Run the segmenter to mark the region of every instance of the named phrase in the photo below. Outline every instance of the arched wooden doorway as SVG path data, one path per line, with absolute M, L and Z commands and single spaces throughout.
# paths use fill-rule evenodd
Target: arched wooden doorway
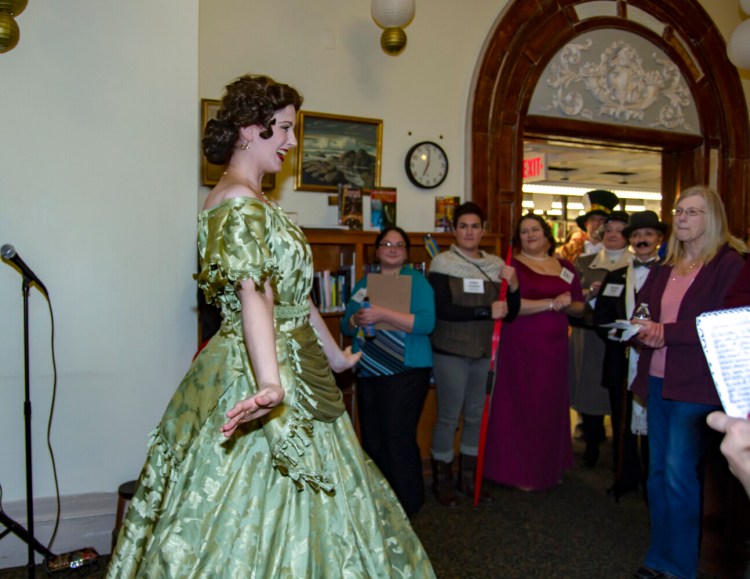
M 606 4 L 584 0 L 510 0 L 486 42 L 477 68 L 471 114 L 471 191 L 474 200 L 487 209 L 491 231 L 499 233 L 506 248 L 514 225 L 521 213 L 524 138 L 553 138 L 588 144 L 652 149 L 661 153 L 663 208 L 670 208 L 677 192 L 691 184 L 715 184 L 725 202 L 732 232 L 743 237 L 748 221 L 748 193 L 750 189 L 750 136 L 747 107 L 737 71 L 726 57 L 726 46 L 718 30 L 697 0 L 616 0 L 613 15 L 581 18 L 577 8 L 585 4 Z M 641 36 L 660 48 L 679 68 L 691 92 L 698 114 L 700 129 L 696 135 L 680 135 L 671 132 L 591 122 L 528 115 L 531 98 L 546 66 L 563 46 L 583 33 L 601 29 L 625 30 Z M 747 499 L 718 453 L 708 458 L 715 461 L 707 473 L 703 526 L 702 569 L 723 576 L 734 576 L 747 555 Z M 639 10 L 664 25 L 660 35 L 629 17 L 628 11 Z M 663 210 L 664 219 L 669 222 L 671 215 Z
M 500 234 L 504 246 L 509 241 L 512 226 L 521 214 L 523 138 L 562 138 L 573 142 L 645 148 L 662 151 L 662 204 L 669 209 L 677 192 L 690 185 L 711 182 L 711 173 L 727 206 L 732 232 L 744 236 L 748 212 L 747 194 L 750 189 L 750 142 L 747 107 L 737 71 L 727 58 L 724 40 L 697 0 L 617 0 L 615 16 L 580 18 L 575 8 L 586 0 L 512 0 L 505 8 L 480 57 L 471 114 L 471 187 L 473 199 L 487 209 L 491 230 Z M 546 65 L 564 45 L 582 33 L 597 29 L 620 29 L 638 34 L 658 46 L 678 65 L 690 88 L 700 119 L 700 136 L 681 135 L 670 132 L 576 120 L 568 121 L 527 115 L 531 97 Z M 662 36 L 628 18 L 629 7 L 640 9 L 665 25 Z

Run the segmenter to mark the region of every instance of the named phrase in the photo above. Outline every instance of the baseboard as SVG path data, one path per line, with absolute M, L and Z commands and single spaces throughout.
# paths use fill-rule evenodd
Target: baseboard
M 112 531 L 114 527 L 117 493 L 92 493 L 61 497 L 61 510 L 60 523 L 55 541 L 51 549 L 54 554 L 66 553 L 85 547 L 94 547 L 100 555 L 111 552 Z M 47 545 L 54 529 L 56 513 L 56 502 L 53 497 L 34 500 L 34 536 L 42 545 Z M 0 542 L 0 569 L 4 568 L 24 566 L 28 561 L 28 545 L 10 532 Z M 3 511 L 15 521 L 26 528 L 26 501 L 21 501 L 3 502 Z M 43 562 L 43 557 L 37 553 L 35 557 L 37 563 Z M 5 530 L 0 524 L 0 533 Z

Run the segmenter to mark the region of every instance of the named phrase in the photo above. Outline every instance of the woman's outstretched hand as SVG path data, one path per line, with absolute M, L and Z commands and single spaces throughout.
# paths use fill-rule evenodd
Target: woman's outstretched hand
M 236 429 L 240 424 L 254 420 L 267 414 L 275 407 L 281 403 L 285 395 L 283 388 L 279 385 L 272 385 L 263 388 L 257 393 L 249 398 L 238 402 L 228 411 L 226 415 L 229 420 L 221 427 L 221 431 L 227 439 L 232 436 Z
M 334 354 L 329 362 L 331 368 L 334 372 L 339 373 L 352 368 L 359 360 L 362 354 L 361 352 L 353 353 L 350 345 L 343 350 L 338 349 L 338 353 Z

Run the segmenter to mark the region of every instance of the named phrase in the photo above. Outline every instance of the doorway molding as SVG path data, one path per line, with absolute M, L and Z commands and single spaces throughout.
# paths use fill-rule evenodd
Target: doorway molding
M 489 35 L 479 58 L 470 113 L 470 175 L 472 199 L 487 210 L 490 231 L 499 234 L 504 248 L 510 241 L 513 225 L 521 215 L 523 146 L 525 138 L 553 138 L 594 146 L 637 148 L 658 151 L 662 154 L 662 208 L 670 209 L 677 191 L 695 184 L 715 184 L 726 205 L 732 232 L 744 237 L 748 211 L 747 193 L 750 189 L 750 136 L 747 106 L 738 73 L 727 57 L 725 42 L 708 14 L 696 0 L 616 0 L 616 16 L 579 17 L 575 7 L 588 0 L 510 0 Z M 696 136 L 611 124 L 527 115 L 532 96 L 546 66 L 563 46 L 581 34 L 596 29 L 626 30 L 644 37 L 662 49 L 679 67 L 695 101 L 700 123 L 700 134 Z M 627 17 L 630 6 L 643 11 L 665 25 L 661 35 Z M 672 221 L 669 212 L 662 210 L 664 221 Z

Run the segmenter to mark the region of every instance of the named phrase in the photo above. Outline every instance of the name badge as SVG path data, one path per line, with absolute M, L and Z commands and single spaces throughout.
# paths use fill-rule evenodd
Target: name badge
M 574 278 L 574 273 L 566 268 L 564 267 L 563 267 L 559 275 L 560 278 L 564 281 L 569 284 L 571 284 Z
M 351 299 L 357 303 L 362 303 L 363 299 L 367 296 L 367 292 L 366 287 L 362 287 L 353 295 L 352 295 Z
M 609 297 L 613 297 L 617 298 L 621 296 L 624 289 L 624 284 L 617 284 L 611 283 L 606 285 L 602 293 L 603 296 Z
M 480 294 L 484 294 L 484 280 L 480 279 L 473 279 L 469 278 L 463 280 L 463 287 L 464 293 Z

